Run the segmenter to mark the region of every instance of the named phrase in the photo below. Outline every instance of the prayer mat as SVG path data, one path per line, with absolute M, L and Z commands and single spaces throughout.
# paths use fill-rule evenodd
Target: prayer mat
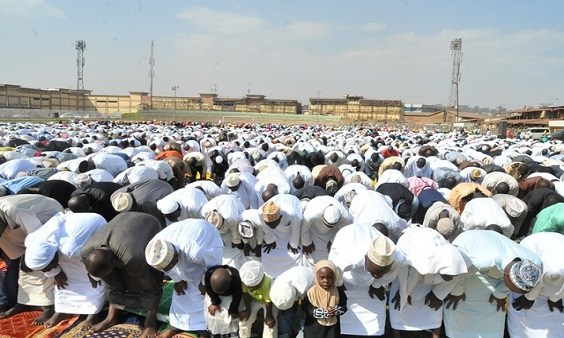
M 173 336 L 173 338 L 198 338 L 199 336 L 198 334 L 187 332 L 183 332 Z M 164 324 L 159 328 L 158 333 L 159 334 L 163 332 L 169 328 L 169 324 Z
M 170 281 L 165 281 L 163 287 L 163 291 L 158 308 L 156 317 L 160 322 L 168 323 L 168 318 L 172 300 L 172 294 L 174 291 L 174 282 Z M 125 308 L 124 310 L 131 313 L 143 316 L 145 316 L 146 312 L 138 309 Z
M 81 337 L 88 338 L 136 338 L 141 336 L 143 329 L 141 326 L 133 324 L 119 324 L 114 326 L 102 332 L 93 333 L 89 333 Z
M 76 322 L 59 335 L 58 338 L 82 338 L 86 335 L 90 333 L 82 328 L 83 324 L 83 321 L 79 322 Z
M 76 315 L 60 322 L 56 326 L 49 328 L 43 328 L 39 331 L 34 332 L 25 338 L 54 338 L 56 337 L 70 327 L 80 318 Z
M 30 311 L 26 312 L 23 312 L 13 316 L 0 320 L 0 338 L 23 338 L 28 336 L 43 329 L 43 326 L 38 326 L 31 324 L 35 319 L 43 313 L 40 311 Z

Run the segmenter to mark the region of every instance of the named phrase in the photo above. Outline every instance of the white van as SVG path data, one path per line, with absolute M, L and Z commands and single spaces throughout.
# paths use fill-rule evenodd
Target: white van
M 524 139 L 532 139 L 539 140 L 544 136 L 549 136 L 550 134 L 550 129 L 547 127 L 533 127 L 529 128 L 526 128 L 521 134 L 521 138 Z

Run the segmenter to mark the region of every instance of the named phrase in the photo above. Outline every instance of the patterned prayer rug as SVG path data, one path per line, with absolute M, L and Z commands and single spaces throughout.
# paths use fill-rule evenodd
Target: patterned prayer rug
M 24 338 L 30 335 L 43 329 L 43 326 L 38 326 L 31 324 L 37 317 L 41 315 L 42 311 L 28 311 L 0 320 L 0 338 Z

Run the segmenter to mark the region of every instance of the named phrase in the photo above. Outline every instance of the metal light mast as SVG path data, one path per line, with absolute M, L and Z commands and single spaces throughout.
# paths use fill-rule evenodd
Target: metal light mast
M 150 71 L 149 75 L 150 77 L 150 108 L 152 111 L 153 107 L 153 83 L 155 74 L 154 69 L 155 61 L 153 55 L 154 57 L 153 51 L 154 53 L 154 42 L 152 39 L 151 44 L 151 54 L 149 59 Z
M 85 52 L 86 46 L 85 41 L 83 40 L 77 40 L 75 44 L 75 47 L 77 51 L 77 91 L 84 90 L 84 78 L 83 71 L 85 63 L 84 50 Z
M 460 73 L 460 65 L 462 61 L 462 54 L 461 50 L 462 44 L 462 38 L 458 38 L 451 41 L 452 70 L 451 82 L 451 86 L 449 100 L 448 109 L 456 109 L 456 123 L 459 119 L 459 85 L 461 76 Z M 446 113 L 445 116 L 446 119 Z

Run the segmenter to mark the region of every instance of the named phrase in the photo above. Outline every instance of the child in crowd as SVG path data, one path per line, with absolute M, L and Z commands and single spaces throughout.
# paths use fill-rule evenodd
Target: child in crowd
M 326 260 L 320 260 L 314 267 L 314 271 L 316 280 L 316 284 L 309 289 L 303 304 L 305 316 L 304 338 L 321 337 L 327 338 L 336 337 L 340 337 L 340 321 L 339 316 L 343 315 L 347 310 L 346 306 L 347 298 L 342 286 L 337 288 L 337 284 L 342 284 L 342 274 L 340 270 L 332 261 Z
M 239 307 L 242 297 L 242 282 L 238 270 L 232 267 L 225 265 L 220 265 L 208 269 L 205 274 L 205 285 L 206 295 L 204 303 L 205 307 L 206 322 L 209 330 L 213 337 L 219 337 L 223 338 L 230 337 L 238 337 L 237 333 L 239 325 Z
M 277 337 L 277 333 L 276 320 L 277 310 L 273 305 L 270 299 L 270 290 L 273 278 L 265 274 L 261 263 L 256 261 L 249 261 L 241 266 L 240 273 L 243 294 L 244 310 L 239 313 L 240 320 L 239 327 L 239 337 L 243 338 L 247 338 L 251 337 L 251 328 L 257 316 L 257 312 L 262 308 L 264 309 L 264 327 L 262 337 L 269 338 Z

